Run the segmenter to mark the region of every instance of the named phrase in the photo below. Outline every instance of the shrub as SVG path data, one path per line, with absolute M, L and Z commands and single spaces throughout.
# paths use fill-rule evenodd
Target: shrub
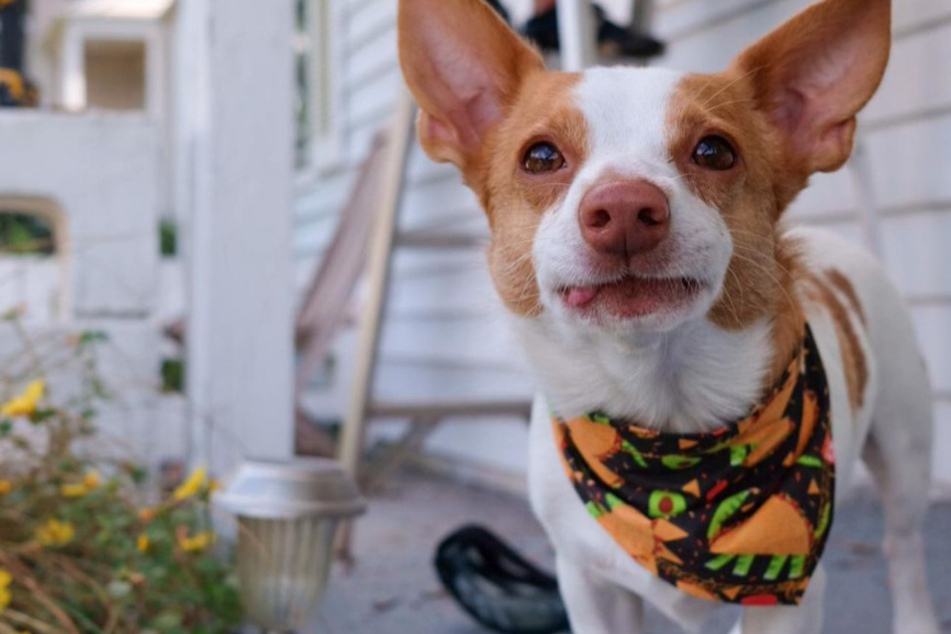
M 96 370 L 95 351 L 104 337 L 91 332 L 69 340 L 70 376 L 76 383 L 75 389 L 59 391 L 47 386 L 44 361 L 33 349 L 29 369 L 17 376 L 0 376 L 0 395 L 6 396 L 0 414 L 0 633 L 69 634 L 212 634 L 232 631 L 242 617 L 232 565 L 216 554 L 208 500 L 214 485 L 202 468 L 195 471 L 171 496 L 148 507 L 145 471 L 132 461 L 94 453 L 104 443 L 95 426 L 96 413 L 108 396 Z M 28 351 L 31 344 L 15 320 L 13 328 L 23 336 Z M 57 366 L 63 364 L 61 350 Z

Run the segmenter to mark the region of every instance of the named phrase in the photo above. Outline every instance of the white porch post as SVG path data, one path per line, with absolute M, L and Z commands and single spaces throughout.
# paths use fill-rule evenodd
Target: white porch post
M 84 37 L 80 30 L 73 25 L 70 25 L 63 41 L 63 49 L 60 59 L 59 77 L 60 81 L 59 90 L 59 96 L 62 107 L 71 111 L 79 111 L 84 109 L 86 105 L 86 97 Z
M 183 225 L 190 286 L 186 369 L 188 397 L 192 405 L 192 463 L 206 463 L 220 473 L 234 466 L 240 458 L 287 459 L 293 454 L 292 370 L 293 358 L 291 247 L 293 156 L 293 13 L 291 0 L 270 0 L 266 5 L 252 0 L 195 0 L 180 4 L 176 73 L 177 147 L 185 165 L 179 177 L 176 199 L 186 206 Z
M 577 72 L 593 65 L 596 60 L 596 31 L 592 9 L 588 0 L 557 0 L 559 37 L 561 50 L 561 69 L 570 72 Z

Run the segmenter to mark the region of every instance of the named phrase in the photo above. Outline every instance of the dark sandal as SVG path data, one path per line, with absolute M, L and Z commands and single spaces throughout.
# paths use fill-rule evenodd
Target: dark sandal
M 597 39 L 598 44 L 610 50 L 612 56 L 643 58 L 653 57 L 663 53 L 665 49 L 664 43 L 648 35 L 636 33 L 607 19 L 606 13 L 600 6 L 595 4 L 594 9 L 598 27 Z M 558 51 L 560 46 L 557 19 L 557 8 L 552 9 L 529 20 L 522 29 L 522 34 L 544 50 Z
M 507 24 L 511 24 L 510 16 L 507 10 L 500 4 L 499 0 L 485 0 L 485 2 L 497 12 Z
M 478 622 L 491 630 L 505 634 L 554 634 L 570 630 L 566 613 L 555 578 L 530 563 L 486 529 L 471 525 L 463 527 L 446 538 L 438 547 L 434 563 L 441 582 L 458 603 Z

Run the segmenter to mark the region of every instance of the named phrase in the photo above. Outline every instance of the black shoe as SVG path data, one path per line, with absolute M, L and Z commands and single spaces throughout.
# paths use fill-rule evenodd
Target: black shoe
M 648 35 L 633 33 L 628 29 L 610 21 L 601 7 L 593 4 L 598 27 L 597 38 L 598 44 L 605 48 L 608 56 L 642 58 L 654 57 L 663 53 L 665 49 L 664 43 Z M 560 46 L 557 19 L 557 9 L 554 8 L 544 13 L 533 17 L 523 27 L 522 34 L 544 50 L 558 51 Z
M 530 40 L 543 50 L 550 51 L 558 51 L 560 46 L 557 19 L 557 11 L 555 7 L 550 10 L 532 17 L 521 29 L 521 34 Z
M 598 43 L 607 48 L 615 48 L 614 54 L 608 53 L 609 56 L 644 58 L 654 57 L 663 53 L 665 49 L 664 43 L 648 35 L 635 33 L 629 29 L 621 26 L 608 20 L 604 11 L 599 5 L 593 5 L 598 23 Z
M 505 634 L 555 634 L 568 631 L 569 627 L 565 607 L 560 596 L 556 580 L 527 561 L 487 530 L 477 526 L 466 526 L 446 538 L 438 547 L 434 563 L 441 582 L 459 604 L 478 622 L 491 630 Z
M 498 0 L 485 0 L 485 2 L 495 10 L 503 19 L 506 23 L 511 24 L 510 16 L 507 10 L 502 6 Z

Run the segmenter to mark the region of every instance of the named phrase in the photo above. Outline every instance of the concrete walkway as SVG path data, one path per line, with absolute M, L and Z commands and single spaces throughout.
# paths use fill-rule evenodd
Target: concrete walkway
M 465 523 L 480 523 L 492 529 L 528 557 L 550 568 L 552 554 L 546 539 L 525 502 L 504 495 L 420 475 L 402 476 L 383 496 L 371 500 L 369 513 L 359 522 L 355 540 L 357 563 L 351 571 L 336 568 L 324 607 L 311 634 L 486 634 L 442 591 L 431 563 L 436 544 L 447 534 Z M 825 558 L 831 570 L 825 630 L 828 634 L 891 634 L 891 609 L 884 565 L 879 544 L 882 533 L 882 517 L 871 493 L 860 492 L 837 512 L 836 526 Z M 936 506 L 929 516 L 927 542 L 933 591 L 945 633 L 951 633 L 951 505 Z M 680 634 L 679 630 L 655 614 L 649 614 L 648 634 Z M 731 624 L 725 621 L 711 626 L 708 634 L 724 634 Z

